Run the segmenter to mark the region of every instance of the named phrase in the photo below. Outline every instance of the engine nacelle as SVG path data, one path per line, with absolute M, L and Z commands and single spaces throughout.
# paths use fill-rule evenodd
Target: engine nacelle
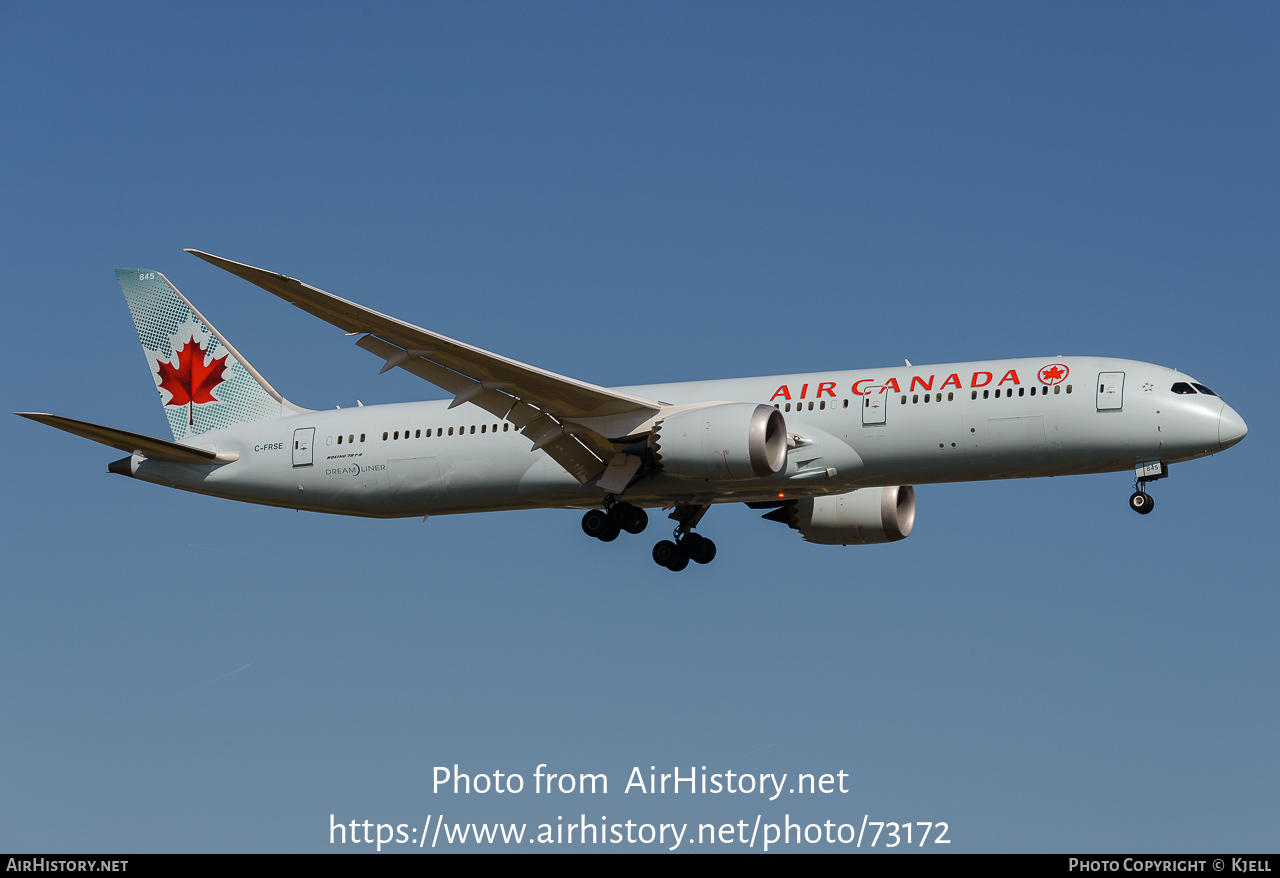
M 796 500 L 789 510 L 788 523 L 809 542 L 827 545 L 849 545 L 891 542 L 906 538 L 913 528 L 916 510 L 914 486 L 857 489 L 849 493 Z
M 772 406 L 746 403 L 726 403 L 676 413 L 664 419 L 650 435 L 649 448 L 666 474 L 679 477 L 712 480 L 766 478 L 783 471 L 787 462 L 787 431 L 781 412 Z

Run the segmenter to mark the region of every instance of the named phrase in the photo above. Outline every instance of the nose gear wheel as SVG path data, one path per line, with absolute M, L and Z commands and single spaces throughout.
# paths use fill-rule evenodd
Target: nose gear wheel
M 1130 496 L 1129 501 L 1130 508 L 1139 513 L 1145 515 L 1150 513 L 1154 508 L 1154 499 L 1142 489 L 1138 489 Z
M 1133 493 L 1129 499 L 1129 505 L 1132 510 L 1143 515 L 1150 514 L 1154 508 L 1154 500 L 1146 490 L 1148 482 L 1168 477 L 1168 467 L 1162 464 L 1159 473 L 1145 477 L 1141 476 L 1135 480 Z

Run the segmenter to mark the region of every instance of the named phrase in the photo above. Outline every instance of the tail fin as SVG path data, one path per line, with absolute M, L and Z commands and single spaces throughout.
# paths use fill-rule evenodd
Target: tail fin
M 175 440 L 245 422 L 276 418 L 305 410 L 289 403 L 257 372 L 160 272 L 117 268 L 116 274 L 128 305 Z

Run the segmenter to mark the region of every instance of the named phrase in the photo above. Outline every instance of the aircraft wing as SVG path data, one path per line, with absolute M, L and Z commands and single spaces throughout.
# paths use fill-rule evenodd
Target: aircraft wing
M 608 440 L 625 437 L 656 416 L 664 407 L 663 403 L 583 382 L 494 354 L 369 309 L 286 276 L 188 248 L 189 253 L 242 278 L 349 333 L 366 333 L 356 344 L 385 360 L 384 370 L 400 367 L 455 395 L 453 406 L 469 402 L 510 421 L 582 483 L 600 474 L 618 449 Z
M 139 454 L 149 459 L 191 464 L 210 465 L 228 463 L 238 459 L 238 452 L 216 452 L 131 432 L 50 414 L 40 413 L 18 412 L 18 415 L 132 454 Z

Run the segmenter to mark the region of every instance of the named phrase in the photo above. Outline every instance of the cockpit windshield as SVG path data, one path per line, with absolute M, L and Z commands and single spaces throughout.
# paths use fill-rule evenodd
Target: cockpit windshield
M 1213 396 L 1218 396 L 1211 389 L 1199 383 L 1177 382 L 1170 387 L 1173 393 L 1187 395 L 1193 395 L 1198 391 L 1203 394 Z

